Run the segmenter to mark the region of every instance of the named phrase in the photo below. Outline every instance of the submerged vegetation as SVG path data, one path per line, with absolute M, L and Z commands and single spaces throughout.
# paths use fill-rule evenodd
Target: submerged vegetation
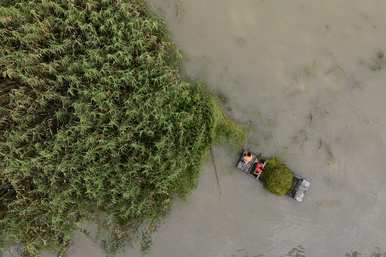
M 291 188 L 293 181 L 293 172 L 283 163 L 276 157 L 274 157 L 268 161 L 267 165 L 263 174 L 262 175 L 262 179 L 265 186 L 269 191 L 277 195 L 284 195 L 288 193 Z
M 80 228 L 83 222 L 103 212 L 104 221 L 111 233 L 114 248 L 135 230 L 152 231 L 159 218 L 170 208 L 173 197 L 186 195 L 195 185 L 202 160 L 209 147 L 223 136 L 242 140 L 243 132 L 223 114 L 215 99 L 209 95 L 201 85 L 185 82 L 179 77 L 178 66 L 179 54 L 167 36 L 167 32 L 163 23 L 151 15 L 142 0 L 39 1 L 3 0 L 0 7 L 0 246 L 6 247 L 16 243 L 23 245 L 26 254 L 35 256 L 43 249 L 52 249 L 64 253 L 70 242 L 73 231 Z

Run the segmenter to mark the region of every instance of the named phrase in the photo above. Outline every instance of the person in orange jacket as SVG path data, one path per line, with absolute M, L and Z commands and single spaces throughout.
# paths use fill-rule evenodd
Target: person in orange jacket
M 247 164 L 251 162 L 253 158 L 252 154 L 250 153 L 252 152 L 247 151 L 249 152 L 244 152 L 243 156 L 243 160 L 245 164 Z

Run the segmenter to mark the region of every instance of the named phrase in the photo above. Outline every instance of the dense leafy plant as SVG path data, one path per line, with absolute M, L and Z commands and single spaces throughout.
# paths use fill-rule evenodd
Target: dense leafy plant
M 264 172 L 262 175 L 262 180 L 266 188 L 271 192 L 278 195 L 284 195 L 288 193 L 291 188 L 293 181 L 293 172 L 283 163 L 276 157 L 269 159 Z
M 70 241 L 72 232 L 85 220 L 101 212 L 105 221 L 113 232 L 112 237 L 115 244 L 128 236 L 128 230 L 137 228 L 146 221 L 146 230 L 151 230 L 159 218 L 168 210 L 175 195 L 184 195 L 194 187 L 203 157 L 207 150 L 221 135 L 242 137 L 242 133 L 221 111 L 213 98 L 199 85 L 182 81 L 178 72 L 178 52 L 168 38 L 164 24 L 150 14 L 142 0 L 91 0 L 87 1 L 63 0 L 2 0 L 0 6 L 0 232 L 0 245 L 5 246 L 16 243 L 21 243 L 29 255 L 37 255 L 41 249 L 50 248 L 64 252 Z

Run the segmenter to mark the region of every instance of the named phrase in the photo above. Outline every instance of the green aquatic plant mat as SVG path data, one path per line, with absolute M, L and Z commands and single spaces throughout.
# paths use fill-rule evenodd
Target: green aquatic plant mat
M 288 193 L 292 186 L 293 180 L 293 172 L 282 162 L 276 156 L 268 161 L 264 172 L 262 175 L 262 180 L 267 190 L 277 195 L 284 195 Z

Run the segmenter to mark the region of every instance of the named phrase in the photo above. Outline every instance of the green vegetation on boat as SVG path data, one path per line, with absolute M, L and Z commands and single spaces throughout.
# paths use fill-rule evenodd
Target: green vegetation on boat
M 180 78 L 178 67 L 179 54 L 169 39 L 163 22 L 151 15 L 142 0 L 108 0 L 72 1 L 46 0 L 40 1 L 2 0 L 0 7 L 0 248 L 21 243 L 27 256 L 37 256 L 42 249 L 52 249 L 64 255 L 71 240 L 72 233 L 86 221 L 101 215 L 111 234 L 111 241 L 107 248 L 112 251 L 140 228 L 143 233 L 151 232 L 158 221 L 169 209 L 175 196 L 184 196 L 195 186 L 202 161 L 209 148 L 223 136 L 242 141 L 243 131 L 225 116 L 214 98 L 200 84 L 185 82 Z
M 293 184 L 293 178 L 294 176 L 292 171 L 283 163 L 276 157 L 272 157 L 274 158 L 269 159 L 266 166 L 265 170 L 262 174 L 261 178 L 267 190 L 277 195 L 283 195 L 288 194 Z

